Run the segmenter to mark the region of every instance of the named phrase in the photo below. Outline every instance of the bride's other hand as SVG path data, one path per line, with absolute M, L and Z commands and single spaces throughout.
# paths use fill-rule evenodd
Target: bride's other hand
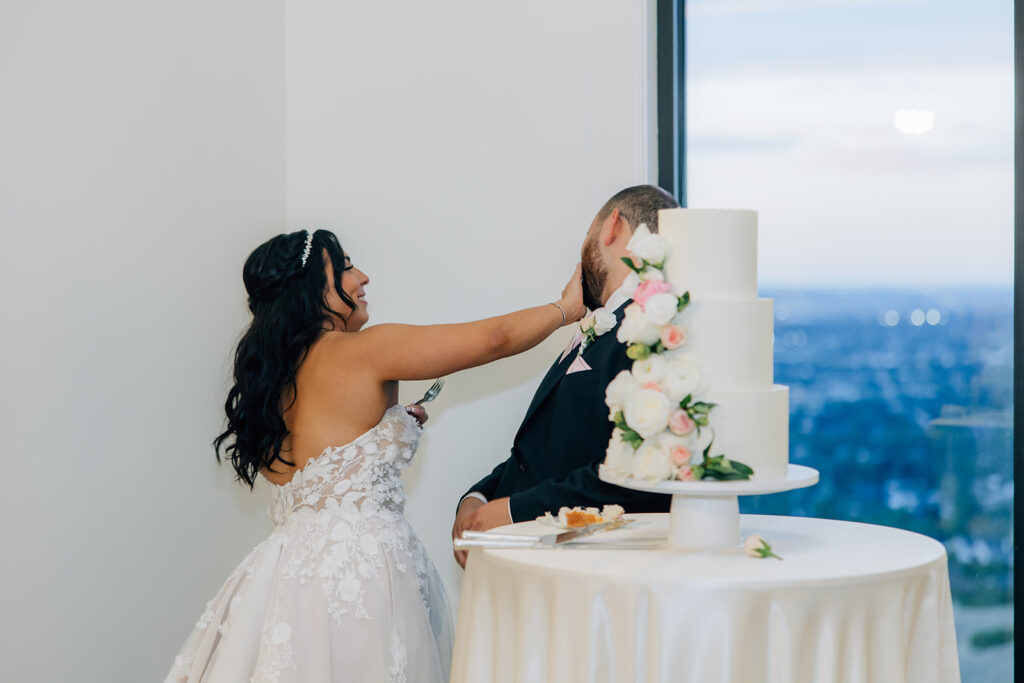
M 412 404 L 405 406 L 406 412 L 415 418 L 421 428 L 422 428 L 429 418 L 427 411 L 421 405 Z
M 569 281 L 566 285 L 562 292 L 562 296 L 559 302 L 559 306 L 564 310 L 566 318 L 566 324 L 577 322 L 583 318 L 586 312 L 586 308 L 583 302 L 582 279 L 582 263 L 577 263 L 576 267 Z

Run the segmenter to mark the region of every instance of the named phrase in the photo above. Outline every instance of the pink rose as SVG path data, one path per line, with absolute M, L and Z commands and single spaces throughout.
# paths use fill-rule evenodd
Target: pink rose
M 666 281 L 648 280 L 641 283 L 635 291 L 632 297 L 634 302 L 638 304 L 643 308 L 647 300 L 652 296 L 656 294 L 670 292 L 672 286 Z
M 670 416 L 668 426 L 672 433 L 682 436 L 691 433 L 695 428 L 695 423 L 684 410 L 676 409 Z
M 682 446 L 676 446 L 671 449 L 670 456 L 671 460 L 677 468 L 688 467 L 692 456 L 692 454 L 690 450 Z
M 664 392 L 659 382 L 655 381 L 649 381 L 642 385 L 642 389 L 658 391 L 659 392 Z
M 686 343 L 687 336 L 686 329 L 673 325 L 668 325 L 663 328 L 661 335 L 661 344 L 668 350 L 675 349 Z
M 678 469 L 677 473 L 676 478 L 681 481 L 693 481 L 693 473 L 691 465 L 684 465 Z

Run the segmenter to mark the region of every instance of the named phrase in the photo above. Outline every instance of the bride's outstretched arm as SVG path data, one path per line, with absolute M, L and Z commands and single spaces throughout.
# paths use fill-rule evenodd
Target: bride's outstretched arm
M 347 355 L 355 353 L 367 369 L 373 371 L 379 380 L 423 380 L 445 375 L 519 353 L 536 345 L 561 326 L 580 320 L 585 312 L 582 296 L 581 268 L 579 264 L 555 305 L 550 303 L 491 318 L 466 323 L 422 326 L 389 324 L 368 327 L 362 331 L 346 335 Z

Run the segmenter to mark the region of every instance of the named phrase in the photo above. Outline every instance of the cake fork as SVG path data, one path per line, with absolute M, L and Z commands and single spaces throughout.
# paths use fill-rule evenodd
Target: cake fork
M 445 382 L 445 378 L 441 377 L 436 380 L 428 389 L 422 398 L 416 401 L 414 405 L 421 405 L 433 401 L 441 391 Z

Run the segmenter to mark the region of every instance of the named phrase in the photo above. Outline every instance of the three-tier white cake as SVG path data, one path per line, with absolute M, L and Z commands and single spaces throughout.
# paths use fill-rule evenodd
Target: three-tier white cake
M 678 291 L 690 293 L 690 302 L 679 316 L 687 331 L 686 352 L 699 364 L 706 391 L 701 398 L 717 405 L 709 415 L 714 439 L 712 455 L 721 453 L 754 469 L 753 478 L 786 476 L 788 459 L 789 389 L 774 383 L 773 360 L 773 300 L 757 296 L 757 213 L 743 210 L 669 209 L 659 211 L 659 233 L 671 246 L 671 253 L 664 266 L 664 274 Z

